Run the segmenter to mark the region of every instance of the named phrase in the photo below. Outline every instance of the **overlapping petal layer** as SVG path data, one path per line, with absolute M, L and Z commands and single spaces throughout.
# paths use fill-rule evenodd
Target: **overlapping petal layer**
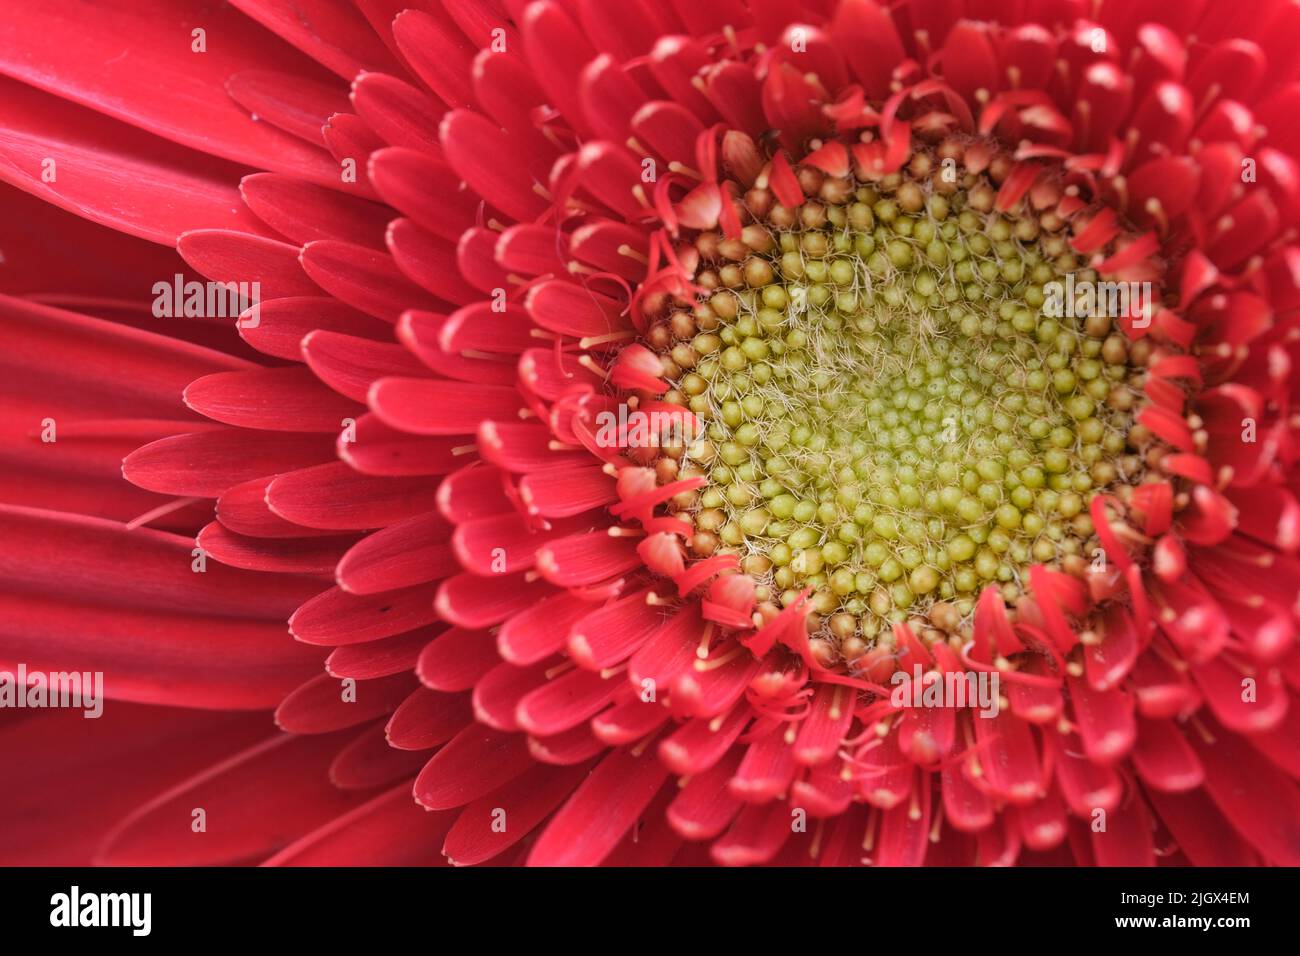
M 85 292 L 84 284 L 6 285 L 5 390 L 2 661 L 101 670 L 127 724 L 93 731 L 130 749 L 149 731 L 148 707 L 272 708 L 286 734 L 269 741 L 188 715 L 210 767 L 179 759 L 117 809 L 135 808 L 98 849 L 105 862 L 630 863 L 1009 864 L 1300 863 L 1300 730 L 1289 698 L 1300 690 L 1297 423 L 1300 186 L 1294 3 L 1245 14 L 1217 2 L 832 3 L 448 0 L 401 12 L 403 5 L 314 0 L 306 17 L 280 3 L 242 2 L 219 16 L 177 0 L 128 3 L 146 32 L 118 40 L 123 22 L 91 3 L 17 16 L 0 32 L 0 69 L 18 118 L 3 138 L 5 181 L 94 224 L 86 254 L 111 256 L 136 277 L 74 315 L 33 301 L 29 293 Z M 669 383 L 635 351 L 665 300 L 694 296 L 701 232 L 738 236 L 755 186 L 792 209 L 806 201 L 799 171 L 874 181 L 898 171 L 916 145 L 960 140 L 964 168 L 997 184 L 996 207 L 1052 217 L 1104 278 L 1148 280 L 1160 260 L 1167 294 L 1149 329 L 1128 329 L 1150 354 L 1143 424 L 1171 449 L 1129 503 L 1096 498 L 1091 512 L 1110 570 L 1080 577 L 1037 566 L 1017 608 L 985 591 L 967 644 L 928 643 L 905 625 L 850 670 L 825 667 L 809 644 L 800 603 L 765 616 L 728 555 L 689 560 L 682 526 L 661 507 L 693 486 L 594 440 L 594 413 L 663 395 Z M 150 319 L 147 292 L 172 262 L 100 239 L 99 225 L 178 250 L 191 275 L 262 284 L 258 322 L 200 347 L 175 319 Z M 992 720 L 960 707 L 905 709 L 890 702 L 890 676 L 919 662 L 926 671 L 998 673 L 1008 705 Z M 183 809 L 202 804 L 239 823 L 219 849 L 193 843 Z M 10 729 L 20 747 L 68 728 L 39 714 Z M 189 541 L 142 523 L 197 536 L 213 563 L 193 574 Z M 129 50 L 120 70 L 85 70 L 107 48 Z M 63 42 L 72 23 L 88 45 L 77 58 Z M 198 27 L 214 52 L 185 54 Z M 57 422 L 58 441 L 39 440 L 44 418 Z

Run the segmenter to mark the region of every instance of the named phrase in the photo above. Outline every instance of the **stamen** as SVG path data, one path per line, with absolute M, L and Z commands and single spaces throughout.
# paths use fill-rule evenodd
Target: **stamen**
M 624 330 L 626 331 L 612 332 L 602 336 L 585 337 L 578 340 L 579 347 L 583 349 L 589 349 L 595 346 L 618 341 L 624 341 L 636 337 L 637 333 L 632 330 Z
M 718 658 L 706 660 L 696 660 L 694 663 L 694 669 L 702 672 L 716 669 L 728 663 L 743 654 L 749 654 L 748 649 L 742 645 L 737 645 L 725 654 Z
M 649 261 L 648 257 L 626 244 L 621 244 L 617 250 L 620 255 L 630 258 L 644 265 L 649 265 Z
M 714 630 L 714 622 L 707 622 L 701 637 L 696 652 L 697 659 L 703 660 L 707 660 Z

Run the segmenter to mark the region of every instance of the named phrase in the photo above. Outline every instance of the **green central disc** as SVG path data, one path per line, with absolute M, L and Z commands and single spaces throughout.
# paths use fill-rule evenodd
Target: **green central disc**
M 733 551 L 760 586 L 760 597 L 784 604 L 811 588 L 815 629 L 839 646 L 853 637 L 867 644 L 894 622 L 928 614 L 941 601 L 940 628 L 969 614 L 975 596 L 990 582 L 1000 585 L 1008 602 L 1019 597 L 1028 565 L 1087 559 L 1096 545 L 1087 505 L 1097 490 L 1139 480 L 1141 457 L 1126 453 L 1140 381 L 1125 340 L 1108 317 L 1051 318 L 1043 287 L 1071 273 L 1078 284 L 1097 279 L 1073 256 L 1063 235 L 1048 232 L 1035 218 L 1011 219 L 992 210 L 992 186 L 970 175 L 940 192 L 936 176 L 899 175 L 871 185 L 833 179 L 844 202 L 809 201 L 795 214 L 774 205 L 765 220 L 745 228 L 745 241 L 703 243 L 716 256 L 701 266 L 700 283 L 718 290 L 693 313 L 692 335 L 663 352 L 677 386 L 669 399 L 682 401 L 706 421 L 706 436 L 681 455 L 680 475 L 705 474 L 709 483 L 686 513 L 697 531 L 689 544 L 696 555 Z

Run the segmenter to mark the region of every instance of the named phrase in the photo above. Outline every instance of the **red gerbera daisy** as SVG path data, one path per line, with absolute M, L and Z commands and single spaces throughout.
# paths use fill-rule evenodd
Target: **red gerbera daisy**
M 0 796 L 0 821 L 25 823 L 8 861 L 140 863 L 925 864 L 1300 864 L 1300 714 L 1288 702 L 1300 686 L 1297 433 L 1300 168 L 1299 4 L 1109 0 L 671 0 L 299 0 L 133 0 L 121 10 L 65 0 L 11 11 L 0 29 L 6 219 L 5 257 L 0 664 L 9 670 L 103 672 L 109 701 L 101 725 L 72 712 L 7 718 L 0 749 L 32 768 L 30 788 Z M 99 788 L 71 783 L 106 767 Z

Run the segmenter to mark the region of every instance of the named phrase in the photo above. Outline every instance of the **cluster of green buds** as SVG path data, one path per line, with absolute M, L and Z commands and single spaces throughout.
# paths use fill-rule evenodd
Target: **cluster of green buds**
M 892 623 L 918 618 L 950 634 L 967 623 L 977 594 L 993 583 L 1011 605 L 1023 593 L 1029 565 L 1045 564 L 1082 574 L 1098 547 L 1088 507 L 1093 496 L 1142 481 L 1150 435 L 1133 421 L 1142 400 L 1146 347 L 1129 341 L 1110 316 L 1051 317 L 1043 288 L 1072 274 L 1077 283 L 1098 279 L 1071 247 L 1066 222 L 1021 203 L 1013 213 L 996 210 L 997 186 L 984 174 L 945 175 L 940 155 L 922 150 L 898 173 L 873 182 L 831 177 L 805 166 L 796 173 L 808 201 L 788 210 L 760 185 L 745 196 L 750 218 L 739 239 L 708 232 L 698 236 L 700 302 L 662 318 L 647 334 L 673 386 L 666 399 L 687 406 L 706 422 L 705 436 L 672 457 L 673 477 L 707 476 L 703 489 L 673 499 L 673 511 L 695 528 L 687 547 L 697 557 L 733 552 L 759 585 L 759 598 L 781 606 L 810 590 L 810 627 L 847 660 L 890 635 Z

